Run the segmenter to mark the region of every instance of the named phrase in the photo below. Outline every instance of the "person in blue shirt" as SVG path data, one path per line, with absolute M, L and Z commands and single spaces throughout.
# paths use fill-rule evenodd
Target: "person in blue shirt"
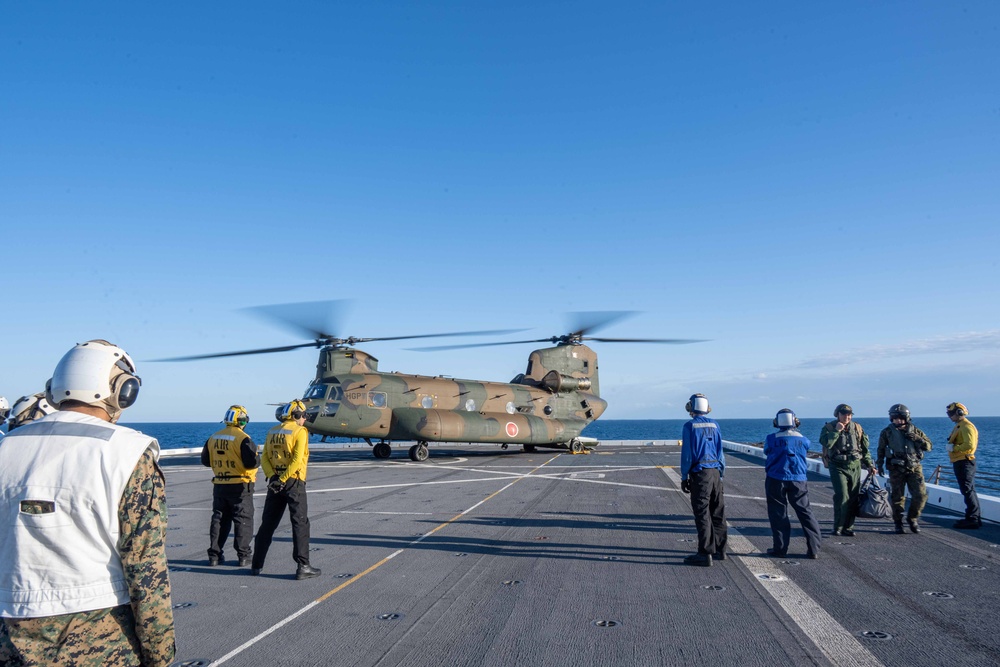
M 692 565 L 711 566 L 713 560 L 726 560 L 725 548 L 727 541 L 723 480 L 725 465 L 721 435 L 718 423 L 706 416 L 711 410 L 707 397 L 702 394 L 693 394 L 685 407 L 692 419 L 684 424 L 682 434 L 681 463 L 681 490 L 691 495 L 691 504 L 698 535 L 698 553 L 686 557 L 685 562 Z
M 807 480 L 807 457 L 810 441 L 797 430 L 801 423 L 792 410 L 785 408 L 776 414 L 773 424 L 780 431 L 768 435 L 763 446 L 766 457 L 766 469 L 765 490 L 769 522 L 772 530 L 773 548 L 767 549 L 767 554 L 776 557 L 785 557 L 789 546 L 791 531 L 788 509 L 790 504 L 796 514 L 806 538 L 809 558 L 818 558 L 821 538 L 819 525 L 811 511 L 808 495 Z

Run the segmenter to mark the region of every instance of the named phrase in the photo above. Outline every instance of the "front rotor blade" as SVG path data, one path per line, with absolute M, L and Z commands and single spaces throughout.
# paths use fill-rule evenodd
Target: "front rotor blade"
M 590 340 L 602 342 L 640 343 L 682 344 L 696 343 L 703 342 L 708 342 L 709 339 L 648 339 L 626 338 L 583 337 L 582 340 Z
M 323 339 L 335 337 L 342 325 L 351 302 L 350 300 L 330 300 L 249 307 L 241 310 L 271 321 L 285 328 L 313 339 Z
M 236 356 L 250 355 L 280 352 L 309 347 L 318 347 L 319 345 L 315 342 L 309 342 L 300 344 L 269 348 L 231 352 L 189 356 L 148 360 L 155 362 L 164 362 L 187 361 Z

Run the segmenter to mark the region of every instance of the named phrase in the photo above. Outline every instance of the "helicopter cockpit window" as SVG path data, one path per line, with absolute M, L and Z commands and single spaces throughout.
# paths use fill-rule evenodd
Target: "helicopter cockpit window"
M 387 404 L 387 394 L 384 392 L 368 392 L 368 406 L 375 408 L 385 408 Z
M 308 388 L 303 397 L 305 400 L 316 399 L 324 399 L 328 387 L 324 384 L 317 384 L 319 385 L 314 385 Z

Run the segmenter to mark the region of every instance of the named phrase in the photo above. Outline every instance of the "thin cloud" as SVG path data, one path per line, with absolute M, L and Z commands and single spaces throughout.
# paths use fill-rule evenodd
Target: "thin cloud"
M 791 367 L 801 369 L 821 368 L 866 363 L 897 357 L 930 354 L 948 354 L 1000 349 L 1000 329 L 983 332 L 970 332 L 906 342 L 895 345 L 878 345 L 860 348 L 808 358 Z

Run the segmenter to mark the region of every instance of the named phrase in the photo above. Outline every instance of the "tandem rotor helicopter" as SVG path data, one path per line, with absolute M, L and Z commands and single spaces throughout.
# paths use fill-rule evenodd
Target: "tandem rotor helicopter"
M 526 453 L 542 447 L 582 452 L 581 431 L 604 413 L 608 403 L 600 397 L 597 354 L 582 342 L 684 344 L 704 341 L 692 339 L 650 339 L 594 337 L 587 335 L 633 313 L 625 312 L 578 313 L 571 333 L 538 339 L 441 346 L 415 349 L 440 350 L 534 343 L 554 344 L 530 352 L 526 370 L 507 382 L 482 381 L 378 371 L 378 359 L 354 346 L 360 343 L 437 337 L 511 334 L 524 330 L 474 331 L 387 337 L 340 337 L 327 332 L 340 327 L 334 323 L 347 301 L 325 301 L 259 307 L 246 309 L 310 336 L 309 342 L 269 348 L 162 359 L 157 361 L 187 361 L 233 356 L 273 353 L 308 347 L 320 349 L 316 372 L 302 398 L 307 407 L 306 428 L 315 435 L 365 440 L 378 460 L 390 458 L 392 441 L 416 441 L 408 450 L 411 461 L 427 460 L 429 443 L 493 443 L 506 449 L 511 445 L 521 445 Z

